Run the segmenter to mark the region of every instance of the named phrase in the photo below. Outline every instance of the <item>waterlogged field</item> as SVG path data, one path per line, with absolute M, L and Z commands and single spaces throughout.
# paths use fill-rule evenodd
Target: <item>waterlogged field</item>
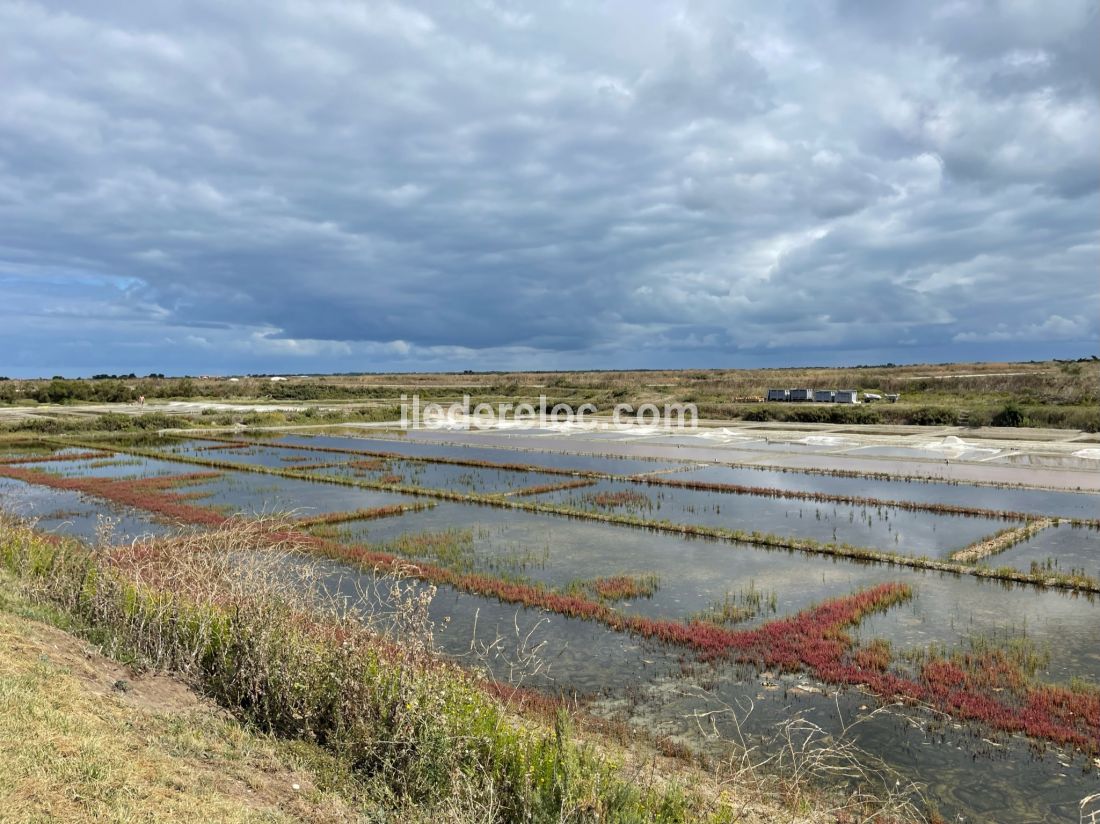
M 204 529 L 235 515 L 290 512 L 309 552 L 322 558 L 331 589 L 370 602 L 380 575 L 399 567 L 438 591 L 430 609 L 445 653 L 510 683 L 580 698 L 590 713 L 620 720 L 686 747 L 717 752 L 748 735 L 765 747 L 778 726 L 798 712 L 833 734 L 843 733 L 909 779 L 925 783 L 942 814 L 977 820 L 1077 820 L 1077 800 L 1100 789 L 1100 574 L 1099 496 L 1032 489 L 900 481 L 666 460 L 506 448 L 509 438 L 435 432 L 404 439 L 289 436 L 265 441 L 166 437 L 68 446 L 25 444 L 0 453 L 0 508 L 36 519 L 41 527 L 99 541 L 105 513 L 115 519 L 115 540 L 168 530 L 175 524 Z
M 335 436 L 287 436 L 278 440 L 280 444 L 303 447 L 398 454 L 412 457 L 457 459 L 473 462 L 482 461 L 490 463 L 516 463 L 538 468 L 578 471 L 612 472 L 622 474 L 632 474 L 681 469 L 683 464 L 673 461 L 638 458 L 609 458 L 596 455 L 574 455 L 526 449 L 521 450 L 467 445 L 460 441 L 453 443 L 422 442 L 414 439 L 366 438 Z
M 924 649 L 931 639 L 948 645 L 1024 628 L 1033 642 L 1051 649 L 1050 668 L 1067 678 L 1080 673 L 1100 682 L 1100 598 L 1070 597 L 1055 591 L 1013 586 L 1013 615 L 1004 615 L 1005 586 L 1001 583 L 919 570 L 838 561 L 819 555 L 793 557 L 791 552 L 726 541 L 627 529 L 603 523 L 445 502 L 436 507 L 399 518 L 364 520 L 314 527 L 314 532 L 346 543 L 378 545 L 412 560 L 440 563 L 455 569 L 497 574 L 565 591 L 591 586 L 593 581 L 623 576 L 652 581 L 651 587 L 615 601 L 619 608 L 654 618 L 679 619 L 704 618 L 728 604 L 738 612 L 725 618 L 740 627 L 757 626 L 777 616 L 792 616 L 830 598 L 897 580 L 912 587 L 919 595 L 906 605 L 866 619 L 858 632 L 869 638 L 884 638 L 899 651 Z
M 484 493 L 522 493 L 531 488 L 560 484 L 562 480 L 560 476 L 537 472 L 498 470 L 481 467 L 468 467 L 395 459 L 368 458 L 341 465 L 324 467 L 318 470 L 322 474 L 351 479 L 359 478 L 379 483 L 399 484 L 431 489 L 448 489 L 465 492 Z
M 42 531 L 76 536 L 93 542 L 105 516 L 111 518 L 111 531 L 115 540 L 128 541 L 145 535 L 164 534 L 172 531 L 173 525 L 157 518 L 149 513 L 130 507 L 115 505 L 107 509 L 102 501 L 76 491 L 58 490 L 7 478 L 0 477 L 0 505 L 5 511 L 34 522 Z
M 850 477 L 756 468 L 713 465 L 689 469 L 674 476 L 677 480 L 722 484 L 760 486 L 792 491 L 863 496 L 930 504 L 959 504 L 990 510 L 1007 510 L 1069 518 L 1096 518 L 1100 510 L 1100 495 L 1095 494 L 1039 489 L 982 486 L 924 481 L 902 481 L 865 477 Z
M 1085 574 L 1100 579 L 1100 531 L 1094 526 L 1077 525 L 1062 523 L 1042 530 L 1030 538 L 990 559 L 990 563 L 1008 565 L 1021 570 L 1039 569 L 1044 570 L 1080 570 Z
M 750 531 L 757 530 L 826 542 L 842 542 L 912 555 L 945 556 L 1005 526 L 1003 520 L 906 510 L 888 506 L 854 505 L 745 494 L 735 494 L 694 489 L 613 481 L 601 481 L 590 488 L 553 491 L 534 496 L 532 500 L 595 512 L 618 512 L 643 518 Z

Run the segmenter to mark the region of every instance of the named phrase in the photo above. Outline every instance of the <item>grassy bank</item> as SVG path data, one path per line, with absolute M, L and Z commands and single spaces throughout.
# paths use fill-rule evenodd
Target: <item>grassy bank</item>
M 358 819 L 349 782 L 337 793 L 339 765 L 315 745 L 279 741 L 241 726 L 175 680 L 159 676 L 135 676 L 119 664 L 93 651 L 86 643 L 41 621 L 65 618 L 25 599 L 11 575 L 0 571 L 0 816 L 5 822 L 63 822 L 213 821 L 228 822 L 350 822 Z
M 268 570 L 285 569 L 285 547 L 253 555 L 261 563 L 244 569 L 226 559 L 255 544 L 254 536 L 228 529 L 191 537 L 167 555 L 140 557 L 127 553 L 130 564 L 111 564 L 110 553 L 93 554 L 76 542 L 43 538 L 22 524 L 0 519 L 0 564 L 40 603 L 120 657 L 180 676 L 261 734 L 306 743 L 324 754 L 329 772 L 349 777 L 355 804 L 379 813 L 377 820 L 586 821 L 727 821 L 748 810 L 747 820 L 794 820 L 813 811 L 792 812 L 759 799 L 733 798 L 700 772 L 681 777 L 637 751 L 628 755 L 606 741 L 582 741 L 564 711 L 549 719 L 517 715 L 488 691 L 476 676 L 435 659 L 423 623 L 424 599 L 411 590 L 394 598 L 402 635 L 388 639 L 374 634 L 353 614 L 316 610 L 316 590 L 289 588 Z M 28 749 L 17 747 L 15 757 L 26 760 Z M 35 694 L 37 681 L 30 680 L 23 689 Z

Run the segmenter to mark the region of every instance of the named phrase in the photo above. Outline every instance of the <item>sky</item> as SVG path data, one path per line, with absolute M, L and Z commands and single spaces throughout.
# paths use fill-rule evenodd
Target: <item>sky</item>
M 369 2 L 362 0 L 0 2 L 0 375 L 384 371 L 795 366 L 1081 357 L 1098 352 L 1100 318 L 1100 14 L 1096 0 L 621 2 Z

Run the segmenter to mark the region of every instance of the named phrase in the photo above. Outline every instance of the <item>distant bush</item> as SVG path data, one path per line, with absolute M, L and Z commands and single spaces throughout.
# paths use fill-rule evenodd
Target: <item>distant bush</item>
M 1090 419 L 1079 428 L 1091 433 L 1095 433 L 1100 432 L 1100 413 L 1094 413 Z
M 808 406 L 792 406 L 784 410 L 783 420 L 806 423 L 823 423 L 832 422 L 833 418 L 834 408 L 830 407 Z
M 88 398 L 89 392 L 82 382 L 59 379 L 55 378 L 47 384 L 37 387 L 31 396 L 41 403 L 62 403 L 72 400 L 82 400 Z
M 851 406 L 839 405 L 830 408 L 830 422 L 839 423 L 877 424 L 883 421 L 882 415 L 878 409 L 866 406 Z
M 118 413 L 106 413 L 98 417 L 98 428 L 107 431 L 124 431 L 133 428 L 132 417 Z
M 1092 407 L 1034 407 L 1027 410 L 1025 426 L 1077 429 L 1089 432 L 1100 432 L 1100 408 Z
M 953 426 L 959 424 L 959 415 L 956 410 L 940 407 L 920 407 L 910 411 L 906 416 L 906 423 L 925 426 L 944 425 Z
M 60 404 L 77 401 L 85 401 L 109 403 L 131 402 L 140 394 L 132 388 L 116 380 L 100 379 L 93 381 L 68 380 L 55 378 L 47 383 L 35 385 L 25 393 L 26 397 L 42 403 Z
M 807 423 L 867 424 L 882 423 L 882 416 L 877 409 L 859 405 L 802 405 L 794 404 L 776 405 L 768 404 L 751 408 L 741 413 L 741 419 L 748 421 L 773 421 Z
M 1010 402 L 1003 407 L 999 412 L 995 414 L 991 420 L 991 425 L 997 427 L 1022 427 L 1027 425 L 1027 417 L 1021 408 L 1014 403 Z
M 988 409 L 971 409 L 965 425 L 971 428 L 978 428 L 991 425 L 992 418 L 994 413 Z
M 105 431 L 120 432 L 186 428 L 194 422 L 186 416 L 170 416 L 159 411 L 140 415 L 127 415 L 119 413 L 107 413 L 91 417 L 35 417 L 20 421 L 11 427 L 11 431 L 51 434 L 70 432 Z
M 19 421 L 11 427 L 11 431 L 22 432 L 31 432 L 49 434 L 54 434 L 65 431 L 72 431 L 67 422 L 52 418 L 40 418 L 36 417 Z
M 348 399 L 362 397 L 371 397 L 375 395 L 379 388 L 373 387 L 351 387 L 313 383 L 275 383 L 263 389 L 262 394 L 276 400 L 297 400 Z M 381 388 L 383 392 L 394 392 L 399 391 L 387 388 Z
M 171 416 L 161 412 L 154 412 L 136 416 L 129 416 L 129 420 L 133 421 L 133 428 L 142 430 L 186 428 L 191 422 L 188 418 L 181 416 Z
M 272 411 L 254 412 L 244 416 L 240 421 L 247 426 L 256 426 L 279 425 L 285 424 L 287 420 L 287 416 L 279 410 Z
M 776 419 L 772 415 L 771 408 L 762 405 L 761 407 L 748 410 L 741 417 L 744 421 L 762 422 Z

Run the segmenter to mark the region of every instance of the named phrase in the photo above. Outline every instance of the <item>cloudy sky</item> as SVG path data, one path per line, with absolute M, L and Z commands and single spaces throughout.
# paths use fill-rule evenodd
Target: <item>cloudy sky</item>
M 0 374 L 191 373 L 780 365 L 1072 357 L 1096 353 L 1100 327 L 1100 15 L 1095 0 L 656 2 L 374 2 L 346 0 L 0 2 Z

